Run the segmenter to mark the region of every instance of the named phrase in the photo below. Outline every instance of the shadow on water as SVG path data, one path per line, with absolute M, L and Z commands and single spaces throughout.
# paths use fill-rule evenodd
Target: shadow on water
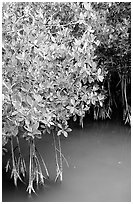
M 37 146 L 44 158 L 49 169 L 51 181 L 47 181 L 45 186 L 37 190 L 38 197 L 34 195 L 29 199 L 25 191 L 27 187 L 21 183 L 16 189 L 13 184 L 13 183 L 8 174 L 3 173 L 3 201 L 16 202 L 14 201 L 22 202 L 29 201 L 40 202 L 79 202 L 105 202 L 129 202 L 131 199 L 131 148 L 130 143 L 131 137 L 130 128 L 119 123 L 111 121 L 106 121 L 96 122 L 85 123 L 84 129 L 82 129 L 77 126 L 73 126 L 73 130 L 70 134 L 68 138 L 62 138 L 61 142 L 63 152 L 69 164 L 69 168 L 67 167 L 65 162 L 63 162 L 64 173 L 63 174 L 63 181 L 61 184 L 53 182 L 55 175 L 55 161 L 54 150 L 51 136 L 47 135 L 41 140 L 37 140 Z

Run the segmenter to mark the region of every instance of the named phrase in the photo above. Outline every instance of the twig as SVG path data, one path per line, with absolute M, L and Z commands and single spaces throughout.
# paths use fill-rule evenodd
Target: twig
M 63 158 L 66 163 L 66 164 L 68 167 L 69 169 L 69 165 L 67 160 L 63 154 L 61 152 L 61 154 Z M 55 149 L 59 152 L 60 152 L 57 148 Z
M 33 139 L 30 139 L 29 143 L 30 141 L 30 155 L 29 170 L 29 184 L 27 190 L 29 193 L 30 195 L 32 191 L 36 194 L 36 193 L 33 187 L 33 179 L 34 181 L 33 176 L 33 157 L 34 153 L 35 149 L 34 151 L 34 146 Z
M 22 157 L 21 152 L 19 141 L 18 136 L 16 136 L 17 144 L 20 157 L 21 155 Z
M 12 157 L 12 161 L 13 169 L 12 167 L 11 179 L 13 175 L 14 177 L 14 183 L 16 187 L 17 185 L 17 180 L 18 178 L 24 183 L 21 178 L 18 172 L 16 167 L 15 160 L 14 152 L 13 149 L 14 151 L 13 146 L 13 139 L 11 135 L 11 147 Z
M 49 177 L 49 173 L 46 165 L 43 158 L 35 146 L 35 149 L 37 152 L 39 156 L 40 157 L 46 172 L 48 179 Z
M 43 176 L 41 166 L 38 158 L 35 154 L 35 158 L 38 166 L 37 169 L 38 170 L 40 170 L 35 172 L 38 173 L 40 174 L 40 179 L 42 184 L 44 185 L 44 178 L 46 177 Z
M 62 156 L 61 147 L 60 136 L 58 136 L 59 149 L 60 161 L 60 180 L 61 182 L 63 178 L 62 177 L 63 169 L 62 160 Z
M 55 154 L 56 166 L 56 171 L 58 175 L 58 167 L 59 169 L 58 158 L 56 149 L 56 145 L 55 136 L 53 130 L 52 131 L 52 132 L 54 143 Z

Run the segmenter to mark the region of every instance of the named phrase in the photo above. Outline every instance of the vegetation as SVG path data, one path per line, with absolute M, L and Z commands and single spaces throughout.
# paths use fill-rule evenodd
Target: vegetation
M 97 17 L 100 23 L 99 28 L 95 29 L 99 38 L 101 42 L 96 51 L 97 56 L 98 64 L 105 66 L 105 70 L 107 70 L 108 74 L 104 82 L 104 86 L 108 92 L 108 103 L 107 107 L 111 110 L 114 105 L 116 108 L 121 107 L 123 111 L 123 118 L 125 122 L 130 124 L 131 116 L 131 95 L 130 91 L 131 83 L 131 6 L 130 2 L 124 3 L 126 2 L 115 2 L 113 3 L 102 3 L 94 4 L 94 9 L 100 13 Z
M 53 135 L 56 165 L 56 176 L 55 181 L 59 178 L 61 182 L 63 173 L 62 160 L 65 159 L 62 153 L 60 136 L 67 137 L 69 132 L 72 131 L 68 124 L 69 120 L 72 116 L 74 121 L 79 117 L 81 126 L 83 127 L 83 119 L 86 113 L 89 113 L 92 107 L 95 119 L 111 117 L 113 101 L 113 93 L 110 88 L 112 84 L 111 77 L 117 74 L 120 80 L 121 88 L 120 87 L 125 122 L 130 122 L 130 99 L 127 98 L 127 83 L 130 87 L 130 9 L 130 3 L 80 3 L 76 2 L 66 3 L 49 2 L 51 3 L 25 2 L 23 3 L 3 3 L 3 20 L 2 25 L 3 31 L 2 60 L 3 70 L 2 74 L 3 78 L 2 122 L 3 148 L 10 141 L 12 158 L 7 161 L 6 171 L 10 167 L 12 171 L 11 175 L 14 179 L 14 184 L 17 185 L 17 180 L 21 179 L 27 175 L 27 168 L 19 144 L 20 138 L 24 138 L 29 143 L 29 153 L 30 157 L 29 164 L 29 182 L 27 190 L 30 194 L 35 191 L 32 185 L 36 182 L 37 187 L 39 183 L 44 184 L 45 180 L 49 178 L 49 173 L 46 165 L 42 157 L 36 147 L 35 138 L 41 139 L 47 132 Z M 44 167 L 47 176 L 43 175 L 42 167 Z M 17 145 L 14 149 L 14 141 L 17 140 Z M 17 148 L 19 156 L 15 154 Z

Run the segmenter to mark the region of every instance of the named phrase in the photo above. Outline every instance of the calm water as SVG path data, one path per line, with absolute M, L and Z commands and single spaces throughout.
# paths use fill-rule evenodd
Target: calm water
M 37 202 L 70 202 L 68 201 L 75 202 L 94 202 L 118 202 L 127 202 L 131 201 L 131 170 L 130 172 L 131 164 L 131 148 L 130 143 L 131 137 L 130 128 L 119 123 L 113 122 L 107 122 L 90 122 L 85 125 L 84 129 L 75 126 L 67 139 L 62 137 L 62 149 L 65 156 L 69 164 L 69 169 L 64 161 L 63 163 L 64 172 L 63 175 L 63 180 L 62 184 L 52 182 L 46 182 L 46 186 L 44 188 L 40 188 L 37 192 L 38 196 L 33 195 L 30 199 L 25 192 L 26 186 L 20 183 L 17 189 L 13 186 L 12 182 L 9 178 L 8 174 L 3 173 L 3 201 L 16 202 L 14 201 L 23 202 L 28 202 L 32 201 Z M 37 142 L 37 146 L 44 158 L 50 173 L 51 180 L 54 180 L 55 176 L 55 162 L 54 151 L 52 142 L 52 138 L 50 135 L 46 135 L 43 139 Z M 27 146 L 23 151 L 25 155 Z

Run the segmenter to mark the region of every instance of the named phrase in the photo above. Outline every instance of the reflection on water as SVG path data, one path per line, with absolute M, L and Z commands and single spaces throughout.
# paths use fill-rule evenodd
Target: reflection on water
M 83 201 L 89 202 L 93 201 L 98 202 L 115 202 L 120 201 L 129 202 L 131 198 L 131 191 L 130 187 L 131 183 L 130 161 L 131 157 L 130 154 L 131 150 L 130 143 L 130 128 L 122 125 L 111 122 L 92 122 L 85 125 L 84 129 L 74 127 L 72 132 L 68 138 L 62 138 L 62 149 L 65 156 L 69 164 L 69 169 L 66 165 L 64 161 L 63 165 L 64 171 L 62 184 L 52 182 L 46 182 L 46 186 L 44 188 L 40 188 L 37 192 L 38 196 L 33 196 L 30 200 L 25 192 L 26 187 L 24 184 L 20 184 L 17 189 L 13 186 L 12 181 L 10 181 L 7 174 L 4 174 L 3 179 L 3 201 L 7 201 L 11 202 L 16 201 L 26 202 L 24 201 L 47 202 L 70 202 L 85 202 Z M 54 181 L 55 175 L 55 161 L 53 145 L 51 136 L 47 135 L 41 140 L 37 142 L 37 145 L 46 162 L 50 172 L 50 176 Z

